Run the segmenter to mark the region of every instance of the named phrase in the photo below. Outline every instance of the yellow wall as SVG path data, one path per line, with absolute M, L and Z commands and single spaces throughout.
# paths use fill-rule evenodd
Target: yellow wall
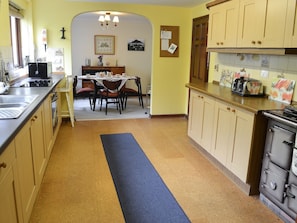
M 188 91 L 185 86 L 189 79 L 191 42 L 192 18 L 206 14 L 205 4 L 192 8 L 173 7 L 129 4 L 102 3 L 88 2 L 72 2 L 64 0 L 31 0 L 33 9 L 33 25 L 35 46 L 39 47 L 41 45 L 40 40 L 40 35 L 41 29 L 46 28 L 48 33 L 48 47 L 55 48 L 64 48 L 65 58 L 65 71 L 67 75 L 71 75 L 72 71 L 71 52 L 71 27 L 72 19 L 78 14 L 90 11 L 97 11 L 101 10 L 126 12 L 138 14 L 146 17 L 152 23 L 153 37 L 152 68 L 151 80 L 152 86 L 152 96 L 151 115 L 168 114 L 187 114 Z M 179 45 L 179 57 L 175 58 L 159 57 L 160 39 L 160 25 L 180 26 Z M 65 36 L 67 40 L 62 40 L 60 31 L 63 26 L 66 30 Z M 2 0 L 3 3 L 8 0 Z
M 8 0 L 1 0 L 0 3 L 0 40 L 0 46 L 10 46 L 10 34 L 9 29 L 10 31 L 9 24 L 9 11 Z

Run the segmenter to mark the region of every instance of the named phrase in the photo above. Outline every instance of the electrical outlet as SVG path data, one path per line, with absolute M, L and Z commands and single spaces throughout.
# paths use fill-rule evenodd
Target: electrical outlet
M 261 77 L 264 78 L 268 78 L 269 76 L 269 72 L 265 70 L 262 70 L 261 73 Z

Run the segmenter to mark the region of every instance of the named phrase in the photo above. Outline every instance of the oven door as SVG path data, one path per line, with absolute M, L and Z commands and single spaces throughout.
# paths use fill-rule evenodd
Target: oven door
M 260 190 L 261 192 L 270 198 L 276 199 L 278 202 L 282 203 L 284 202 L 285 194 L 285 188 L 288 177 L 288 172 L 271 162 L 269 162 L 267 168 L 263 169 L 261 179 L 262 177 L 262 180 Z
M 268 141 L 265 142 L 269 145 L 267 145 L 266 156 L 275 164 L 285 169 L 290 169 L 291 162 L 292 158 L 292 154 L 294 145 L 295 137 L 295 133 L 292 132 L 277 125 L 274 125 L 268 129 L 268 133 L 267 137 Z

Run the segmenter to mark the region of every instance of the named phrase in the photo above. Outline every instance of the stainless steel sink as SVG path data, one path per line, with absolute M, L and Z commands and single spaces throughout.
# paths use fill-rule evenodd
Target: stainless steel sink
M 20 117 L 20 116 L 25 110 L 38 96 L 39 95 L 0 95 L 0 119 L 14 119 Z

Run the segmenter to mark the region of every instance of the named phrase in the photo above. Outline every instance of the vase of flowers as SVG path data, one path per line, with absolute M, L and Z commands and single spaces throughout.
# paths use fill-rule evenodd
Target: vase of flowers
M 98 58 L 98 66 L 103 66 L 103 55 L 99 55 Z

